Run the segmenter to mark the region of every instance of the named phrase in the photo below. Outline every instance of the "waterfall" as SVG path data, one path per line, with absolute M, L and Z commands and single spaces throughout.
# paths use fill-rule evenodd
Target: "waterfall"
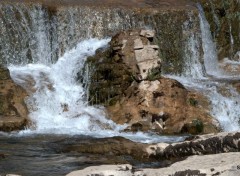
M 127 125 L 118 125 L 106 118 L 106 115 L 102 107 L 89 106 L 86 98 L 86 91 L 81 84 L 77 83 L 77 74 L 83 67 L 84 62 L 87 57 L 93 55 L 98 48 L 106 46 L 110 39 L 104 39 L 100 40 L 94 39 L 90 39 L 79 43 L 76 47 L 67 52 L 54 64 L 47 64 L 41 63 L 29 64 L 18 66 L 11 65 L 9 68 L 11 76 L 15 82 L 25 88 L 30 95 L 26 102 L 30 111 L 30 117 L 33 124 L 30 128 L 20 132 L 20 134 L 52 134 L 83 135 L 88 135 L 96 137 L 101 137 L 122 136 L 135 141 L 146 142 L 172 141 L 177 140 L 182 140 L 182 137 L 169 137 L 161 136 L 139 132 L 137 134 L 121 132 Z
M 218 60 L 216 52 L 216 48 L 212 38 L 210 28 L 205 16 L 204 12 L 200 4 L 198 4 L 200 24 L 202 36 L 202 44 L 204 55 L 203 54 L 204 65 L 207 74 L 201 74 L 205 72 L 199 72 L 201 65 L 200 60 L 196 62 L 196 58 L 200 59 L 198 55 L 192 53 L 196 53 L 195 49 L 198 42 L 195 38 L 194 32 L 190 38 L 189 43 L 190 44 L 186 45 L 188 51 L 191 51 L 192 54 L 187 53 L 188 55 L 185 66 L 185 73 L 180 76 L 172 75 L 166 75 L 169 77 L 177 80 L 184 84 L 187 88 L 196 90 L 201 93 L 205 95 L 209 100 L 211 104 L 211 110 L 210 114 L 219 122 L 221 127 L 223 131 L 235 131 L 240 130 L 240 96 L 236 89 L 231 85 L 231 81 L 239 80 L 239 78 L 232 76 L 228 75 L 224 72 L 218 67 Z M 193 68 L 189 69 L 192 65 Z
M 185 77 L 198 78 L 203 78 L 203 77 L 205 73 L 204 68 L 201 62 L 201 40 L 200 42 L 201 37 L 198 33 L 194 32 L 193 28 L 194 23 L 193 16 L 194 18 L 194 14 L 189 12 L 189 18 L 183 25 L 183 34 L 186 35 L 187 40 L 185 44 L 185 48 L 184 53 L 185 57 L 183 73 L 182 71 L 181 75 Z
M 0 62 L 7 65 L 12 64 L 20 64 L 35 63 L 39 62 L 44 63 L 51 63 L 51 42 L 50 31 L 51 27 L 47 12 L 43 9 L 41 5 L 27 6 L 22 4 L 14 5 L 0 5 L 0 58 Z
M 26 78 L 30 78 L 35 84 L 33 88 L 34 90 L 30 97 L 28 99 L 27 103 L 30 110 L 30 117 L 34 124 L 37 132 L 44 133 L 74 133 L 75 130 L 79 132 L 88 130 L 91 131 L 96 131 L 105 128 L 114 129 L 113 123 L 105 119 L 104 113 L 99 109 L 87 106 L 87 102 L 83 101 L 84 93 L 82 86 L 76 83 L 76 77 L 78 70 L 83 67 L 84 60 L 88 55 L 93 55 L 96 49 L 107 44 L 108 40 L 104 40 L 98 41 L 94 40 L 90 40 L 80 43 L 77 47 L 66 53 L 63 57 L 59 59 L 57 63 L 49 66 L 44 64 L 31 64 L 23 66 L 10 66 L 11 76 L 16 82 L 24 87 L 26 84 Z
M 205 16 L 204 11 L 200 4 L 197 4 L 197 6 L 199 10 L 200 26 L 202 33 L 202 43 L 204 55 L 203 57 L 204 59 L 204 64 L 206 71 L 207 74 L 211 76 L 214 76 L 221 75 L 220 69 L 218 65 L 217 53 L 216 52 L 216 47 L 212 37 L 209 24 Z

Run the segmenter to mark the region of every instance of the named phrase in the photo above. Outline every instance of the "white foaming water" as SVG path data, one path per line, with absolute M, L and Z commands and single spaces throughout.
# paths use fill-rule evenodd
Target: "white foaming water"
M 219 123 L 223 131 L 228 131 L 228 132 L 240 130 L 240 96 L 238 92 L 232 87 L 228 81 L 224 82 L 224 80 L 211 80 L 207 78 L 201 79 L 194 79 L 183 77 L 181 77 L 168 75 L 166 76 L 177 80 L 180 82 L 185 86 L 190 89 L 194 89 L 208 97 L 211 106 L 210 109 L 210 113 Z
M 79 44 L 73 49 L 68 52 L 61 58 L 60 58 L 56 64 L 49 64 L 49 66 L 41 64 L 30 64 L 23 66 L 11 66 L 9 67 L 12 77 L 16 83 L 24 87 L 29 92 L 30 96 L 27 101 L 28 107 L 30 110 L 30 117 L 33 122 L 33 126 L 29 129 L 20 132 L 21 135 L 30 134 L 52 134 L 83 135 L 88 135 L 96 137 L 103 137 L 122 136 L 135 141 L 140 141 L 146 143 L 164 141 L 175 141 L 184 139 L 182 138 L 160 136 L 151 134 L 139 133 L 134 134 L 130 133 L 121 132 L 127 125 L 118 125 L 106 118 L 104 111 L 101 107 L 98 108 L 88 105 L 85 96 L 85 91 L 81 84 L 76 82 L 76 77 L 78 72 L 83 66 L 85 59 L 89 56 L 94 54 L 96 49 L 106 46 L 109 41 L 109 39 L 102 40 L 90 39 Z

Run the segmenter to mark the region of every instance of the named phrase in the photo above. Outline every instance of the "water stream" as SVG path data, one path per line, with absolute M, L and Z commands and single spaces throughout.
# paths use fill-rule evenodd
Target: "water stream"
M 64 147 L 64 143 L 57 141 L 62 140 L 69 144 L 69 142 L 78 143 L 93 138 L 103 138 L 117 136 L 121 136 L 133 141 L 147 143 L 182 141 L 186 137 L 182 136 L 160 136 L 155 134 L 139 132 L 133 133 L 121 132 L 127 125 L 118 125 L 106 118 L 103 107 L 88 106 L 86 91 L 81 84 L 78 83 L 76 78 L 78 72 L 83 66 L 85 59 L 89 56 L 94 54 L 96 49 L 102 47 L 106 47 L 110 39 L 97 40 L 99 39 L 90 39 L 79 43 L 76 47 L 66 53 L 54 64 L 50 63 L 46 64 L 42 63 L 13 65 L 9 66 L 11 76 L 15 82 L 25 88 L 30 95 L 26 101 L 30 113 L 29 115 L 33 124 L 30 128 L 16 133 L 4 134 L 0 134 L 0 140 L 1 144 L 0 153 L 6 154 L 6 158 L 0 159 L 0 173 L 11 173 L 27 175 L 54 175 L 59 176 L 71 171 L 93 165 L 109 163 L 109 158 L 95 154 L 73 153 L 62 153 L 60 149 Z M 125 159 L 120 159 L 116 156 L 116 160 L 123 163 L 127 161 L 133 164 L 142 164 L 132 159 L 127 154 Z
M 8 55 L 7 62 L 12 77 L 15 82 L 23 87 L 31 94 L 27 100 L 27 104 L 30 111 L 30 117 L 33 122 L 31 128 L 22 131 L 18 133 L 4 134 L 0 134 L 0 141 L 1 145 L 0 152 L 9 154 L 6 159 L 0 159 L 0 174 L 11 173 L 30 175 L 63 175 L 68 172 L 76 169 L 80 169 L 92 164 L 94 165 L 103 163 L 107 161 L 100 161 L 98 156 L 79 154 L 62 154 L 58 149 L 62 147 L 61 140 L 83 140 L 87 138 L 100 138 L 117 136 L 121 136 L 137 142 L 151 143 L 158 142 L 167 142 L 180 141 L 184 139 L 183 137 L 169 136 L 161 136 L 153 134 L 141 133 L 126 133 L 121 131 L 127 126 L 116 124 L 107 118 L 102 107 L 89 106 L 86 100 L 86 91 L 76 80 L 77 73 L 83 66 L 85 59 L 89 56 L 94 54 L 96 49 L 107 46 L 109 39 L 89 39 L 81 42 L 72 49 L 67 51 L 56 63 L 52 62 L 52 52 L 56 46 L 48 40 L 51 36 L 47 29 L 49 29 L 49 21 L 41 21 L 45 14 L 43 9 L 39 10 L 36 6 L 21 22 L 20 29 L 14 28 L 5 29 L 3 25 L 4 30 L 11 30 L 6 33 L 11 33 L 12 30 L 25 31 L 28 37 L 25 41 L 20 34 L 16 36 L 15 41 L 19 41 L 22 45 L 14 45 L 16 54 L 11 52 L 0 54 Z M 219 67 L 215 45 L 212 39 L 210 29 L 202 8 L 198 4 L 200 24 L 202 37 L 202 45 L 204 53 L 203 58 L 200 58 L 199 49 L 201 45 L 192 31 L 189 36 L 189 41 L 185 48 L 186 60 L 184 72 L 180 76 L 172 75 L 165 75 L 179 81 L 189 89 L 197 90 L 205 95 L 209 98 L 211 105 L 211 114 L 224 131 L 233 131 L 240 130 L 240 97 L 238 91 L 231 85 L 235 81 L 240 81 L 236 74 L 228 74 Z M 32 29 L 28 29 L 29 23 L 27 16 L 29 16 L 40 24 L 32 24 Z M 32 57 L 34 59 L 30 65 L 26 57 L 28 52 L 33 54 Z M 12 44 L 10 36 L 4 36 L 2 39 Z M 11 24 L 16 23 L 17 19 L 9 17 Z M 74 36 L 76 31 L 68 30 L 71 34 L 70 38 Z M 6 51 L 11 50 L 10 45 L 6 45 Z M 8 8 L 10 16 L 12 12 L 12 7 Z M 188 22 L 182 26 L 187 30 Z M 21 56 L 17 62 L 16 56 Z M 22 49 L 26 45 L 28 49 Z M 0 25 L 7 22 L 0 22 Z M 75 8 L 76 12 L 81 13 Z M 20 51 L 24 53 L 16 53 Z M 90 160 L 86 158 L 90 156 Z
M 202 43 L 204 55 L 203 54 L 204 63 L 203 65 L 195 60 L 196 56 L 189 60 L 189 64 L 195 67 L 192 69 L 186 69 L 182 76 L 170 75 L 165 75 L 179 81 L 183 84 L 189 89 L 196 90 L 207 96 L 209 100 L 211 105 L 211 109 L 210 113 L 215 119 L 223 131 L 236 131 L 240 130 L 240 96 L 235 87 L 233 87 L 233 83 L 240 80 L 238 73 L 227 72 L 221 68 L 217 57 L 216 48 L 215 44 L 211 35 L 210 27 L 203 10 L 200 4 L 198 4 L 200 24 L 202 37 Z M 239 62 L 228 61 L 228 63 L 233 65 L 240 64 Z M 193 46 L 192 44 L 193 42 L 191 38 L 189 40 L 189 46 Z

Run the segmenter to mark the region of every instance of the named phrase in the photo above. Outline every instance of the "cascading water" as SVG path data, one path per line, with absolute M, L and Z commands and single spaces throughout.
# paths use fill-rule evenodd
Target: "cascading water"
M 77 134 L 88 135 L 95 137 L 123 136 L 136 141 L 149 142 L 180 140 L 183 138 L 168 137 L 139 133 L 136 134 L 120 132 L 127 126 L 116 125 L 113 121 L 106 119 L 103 108 L 97 107 L 89 106 L 85 97 L 86 91 L 76 80 L 77 73 L 83 66 L 86 57 L 94 54 L 97 48 L 106 46 L 109 40 L 107 39 L 103 40 L 92 39 L 81 42 L 77 46 L 77 47 L 69 51 L 54 64 L 49 64 L 50 66 L 43 64 L 30 64 L 22 66 L 9 66 L 11 76 L 16 83 L 27 89 L 30 95 L 27 101 L 28 107 L 30 110 L 30 117 L 34 125 L 29 129 L 20 132 L 20 134 L 31 134 L 35 133 L 40 134 L 64 134 L 73 135 Z M 31 85 L 35 85 L 32 88 Z
M 204 55 L 203 57 L 204 59 L 204 63 L 205 69 L 207 74 L 211 76 L 215 76 L 215 75 L 219 74 L 220 70 L 218 65 L 216 49 L 215 43 L 213 41 L 211 33 L 209 24 L 204 14 L 204 11 L 200 4 L 197 4 L 197 6 L 199 10 L 200 25 L 202 36 L 202 43 Z
M 199 39 L 200 39 L 194 31 L 189 29 L 193 28 L 193 23 L 194 25 L 193 19 L 193 15 L 195 14 L 189 13 L 189 20 L 184 23 L 183 26 L 183 33 L 187 36 L 187 41 L 185 45 L 185 61 L 184 70 L 181 75 L 185 77 L 199 78 L 203 78 L 203 76 L 205 73 L 205 71 L 203 66 L 201 63 L 201 53 L 200 55 L 201 48 L 200 50 L 201 45 Z
M 211 115 L 216 118 L 220 125 L 223 131 L 235 131 L 240 130 L 240 96 L 236 89 L 230 83 L 239 78 L 227 74 L 219 68 L 218 63 L 215 44 L 212 39 L 211 32 L 203 10 L 200 4 L 198 4 L 200 24 L 201 28 L 202 38 L 202 44 L 204 55 L 203 54 L 204 62 L 204 66 L 207 74 L 205 75 L 203 71 L 199 71 L 199 68 L 203 68 L 200 62 L 196 62 L 196 56 L 192 54 L 194 51 L 194 46 L 190 43 L 197 43 L 197 41 L 192 40 L 194 37 L 194 33 L 192 38 L 189 38 L 189 43 L 188 47 L 193 48 L 193 52 L 190 52 L 188 62 L 190 62 L 184 66 L 188 68 L 190 64 L 196 69 L 185 69 L 185 72 L 180 76 L 166 75 L 169 77 L 176 79 L 182 83 L 190 89 L 194 89 L 198 91 L 207 96 L 210 101 L 211 105 Z
M 81 43 L 74 49 L 65 54 L 62 58 L 59 59 L 57 63 L 49 66 L 42 64 L 31 64 L 24 66 L 10 66 L 11 76 L 17 83 L 23 86 L 26 84 L 26 78 L 30 77 L 35 82 L 34 91 L 28 100 L 29 109 L 31 110 L 30 116 L 35 124 L 36 132 L 45 133 L 79 133 L 87 131 L 87 130 L 92 131 L 102 130 L 104 128 L 112 129 L 116 128 L 113 123 L 104 118 L 103 110 L 88 106 L 84 99 L 84 91 L 81 85 L 77 84 L 76 79 L 77 72 L 82 66 L 86 57 L 93 54 L 96 49 L 107 44 L 108 40 L 103 40 L 99 41 L 95 40 L 90 40 Z
M 39 62 L 48 64 L 47 63 L 51 61 L 51 42 L 50 31 L 51 25 L 46 10 L 43 9 L 41 5 L 37 5 L 29 7 L 19 4 L 18 6 L 6 5 L 0 5 L 0 59 L 0 63 L 6 64 L 20 64 L 35 63 Z

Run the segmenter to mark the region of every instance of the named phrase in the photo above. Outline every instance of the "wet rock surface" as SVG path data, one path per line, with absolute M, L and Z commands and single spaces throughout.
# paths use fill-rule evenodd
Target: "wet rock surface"
M 159 56 L 159 46 L 154 44 L 156 40 L 155 31 L 149 30 L 143 30 L 139 29 L 122 32 L 114 36 L 111 41 L 108 48 L 98 50 L 96 55 L 87 59 L 84 69 L 79 74 L 79 81 L 85 85 L 89 92 L 87 97 L 90 104 L 100 104 L 105 106 L 109 117 L 115 122 L 119 124 L 130 123 L 130 127 L 125 130 L 136 131 L 154 131 L 160 134 L 165 133 L 171 134 L 178 133 L 189 133 L 194 134 L 216 132 L 218 131 L 217 125 L 213 123 L 213 119 L 209 114 L 207 98 L 195 92 L 188 91 L 182 84 L 175 80 L 161 77 L 161 59 Z
M 136 8 L 143 7 L 148 8 L 146 7 L 153 8 L 162 8 L 166 9 L 177 8 L 191 8 L 191 4 L 192 6 L 194 4 L 187 0 L 136 0 L 87 0 L 60 0 L 56 2 L 57 1 L 51 0 L 24 0 L 21 2 L 30 3 L 35 3 L 37 2 L 42 3 L 46 5 L 53 6 L 70 6 L 83 5 L 94 6 L 98 7 L 100 4 L 100 6 L 113 7 L 125 7 L 130 8 L 134 7 Z M 19 2 L 19 0 L 10 0 L 12 1 L 7 0 L 3 0 L 3 2 Z
M 190 138 L 183 142 L 171 144 L 170 145 L 166 144 L 164 145 L 160 143 L 159 144 L 150 146 L 147 150 L 151 153 L 152 152 L 153 153 L 149 155 L 155 156 L 161 158 L 170 158 L 183 157 L 193 155 L 204 155 L 222 153 L 235 152 L 239 152 L 240 150 L 240 132 L 235 132 L 237 133 L 227 133 L 211 134 L 193 137 L 193 139 Z
M 218 58 L 221 60 L 225 58 L 228 58 L 232 60 L 235 60 L 240 46 L 240 35 L 239 37 L 240 23 L 239 12 L 240 6 L 239 2 L 236 0 L 230 0 L 222 1 L 214 0 L 210 1 L 206 0 L 195 0 L 196 2 L 200 2 L 203 6 L 208 21 L 210 25 L 212 34 L 216 44 L 218 54 Z
M 114 138 L 94 139 L 90 139 L 79 141 L 77 143 L 69 145 L 65 145 L 62 151 L 60 152 L 72 152 L 85 153 L 103 155 L 109 158 L 114 157 L 117 163 L 120 158 L 120 156 L 124 157 L 125 156 L 130 156 L 134 159 L 140 161 L 150 161 L 149 157 L 148 159 L 148 154 L 144 149 L 149 145 L 140 143 L 133 142 L 129 140 L 122 137 L 112 137 Z M 114 162 L 114 159 L 113 158 L 110 160 Z M 123 159 L 121 162 L 125 162 Z
M 128 176 L 161 176 L 170 175 L 174 176 L 193 175 L 202 176 L 211 175 L 234 176 L 240 174 L 239 165 L 240 164 L 239 159 L 240 153 L 228 153 L 226 154 L 209 155 L 201 156 L 194 156 L 190 157 L 183 161 L 174 164 L 170 166 L 165 168 L 155 169 L 135 169 L 130 165 L 106 165 L 89 167 L 85 169 L 78 171 L 71 172 L 66 176 L 75 176 L 82 175 L 80 176 L 97 175 L 106 176 L 110 175 L 119 176 L 123 175 Z
M 178 143 L 169 144 L 165 143 L 160 143 L 153 145 L 141 146 L 146 147 L 144 152 L 139 153 L 143 153 L 147 152 L 150 156 L 146 157 L 150 160 L 154 158 L 159 161 L 168 161 L 168 164 L 175 163 L 169 166 L 159 166 L 162 168 L 154 169 L 149 169 L 132 167 L 131 165 L 109 165 L 97 166 L 86 168 L 82 170 L 73 172 L 69 174 L 69 176 L 80 175 L 96 174 L 105 175 L 109 174 L 116 175 L 138 175 L 144 176 L 148 175 L 150 176 L 154 175 L 158 176 L 167 175 L 173 175 L 175 176 L 186 175 L 240 175 L 239 165 L 240 147 L 240 133 L 236 132 L 237 133 L 224 133 L 204 135 L 199 136 L 191 137 L 182 142 Z M 172 161 L 177 158 L 182 161 Z
M 9 70 L 0 65 L 0 88 L 1 86 L 0 93 L 0 131 L 7 131 L 21 130 L 25 128 L 28 122 L 28 111 L 25 103 L 24 100 L 27 96 L 27 94 L 24 89 L 14 83 L 10 76 Z

